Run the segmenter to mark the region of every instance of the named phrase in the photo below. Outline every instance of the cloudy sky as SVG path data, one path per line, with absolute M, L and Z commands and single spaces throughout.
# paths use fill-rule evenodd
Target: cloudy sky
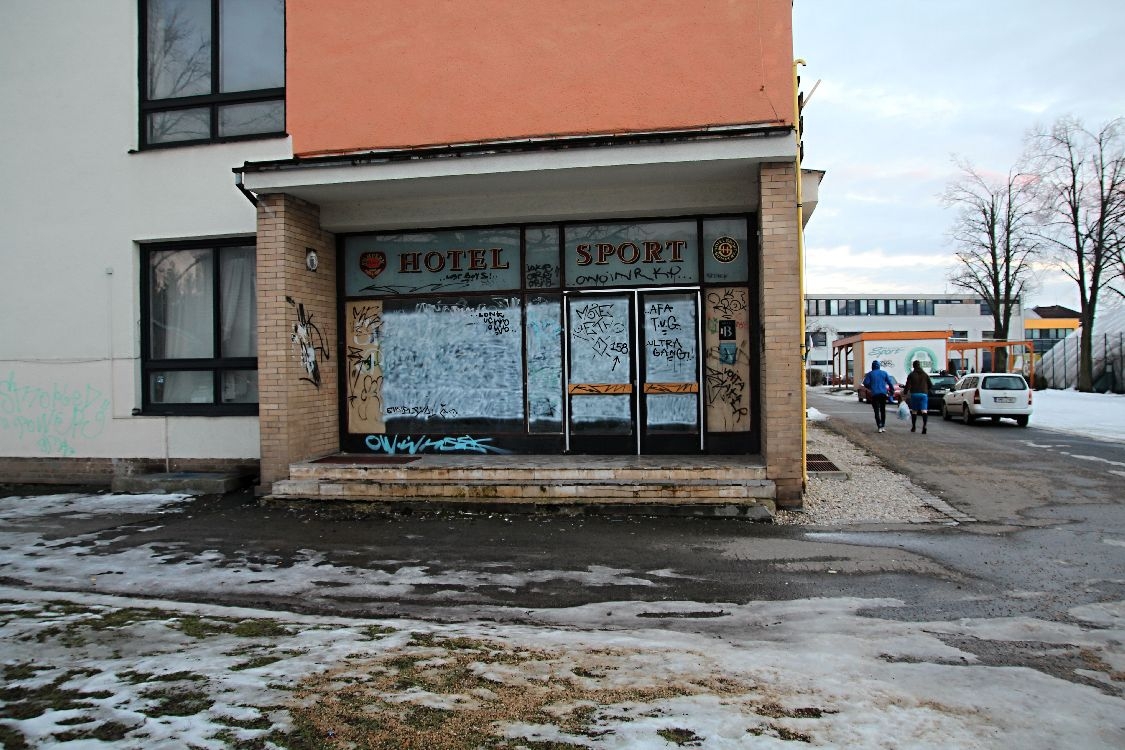
M 1028 130 L 1074 114 L 1092 129 L 1125 112 L 1125 3 L 1120 0 L 794 0 L 795 54 L 808 62 L 802 70 L 802 89 L 808 94 L 817 80 L 822 81 L 805 108 L 805 168 L 826 170 L 816 211 L 807 228 L 806 286 L 809 293 L 956 293 L 947 280 L 955 263 L 949 232 L 955 212 L 940 205 L 940 194 L 956 172 L 952 157 L 962 157 L 982 170 L 1004 174 L 1019 156 Z M 1057 273 L 1043 272 L 1036 291 L 1024 300 L 1027 306 L 1057 304 L 1078 307 L 1075 284 Z

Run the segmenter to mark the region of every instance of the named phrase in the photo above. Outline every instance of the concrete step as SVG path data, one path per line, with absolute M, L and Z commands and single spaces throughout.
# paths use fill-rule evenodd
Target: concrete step
M 279 501 L 306 500 L 335 501 L 387 506 L 395 504 L 524 507 L 548 506 L 645 508 L 644 513 L 656 508 L 685 510 L 703 508 L 713 515 L 731 510 L 740 515 L 748 510 L 769 516 L 773 512 L 776 489 L 758 456 L 406 456 L 388 457 L 342 454 L 291 465 L 289 479 L 273 483 L 268 499 Z
M 775 496 L 774 483 L 768 480 L 751 480 L 740 482 L 698 480 L 689 484 L 674 484 L 666 481 L 634 482 L 578 481 L 546 484 L 482 480 L 453 482 L 433 481 L 394 481 L 372 480 L 337 481 L 308 479 L 274 482 L 271 493 L 274 497 L 346 500 L 460 500 L 512 502 L 548 502 L 563 503 L 612 502 L 719 503 L 772 501 Z
M 766 478 L 765 466 L 721 466 L 665 467 L 655 465 L 642 467 L 595 468 L 536 466 L 494 467 L 406 465 L 375 466 L 337 463 L 329 464 L 303 463 L 290 466 L 290 478 L 294 480 L 346 481 L 350 480 L 417 481 L 421 480 L 454 482 L 491 481 L 522 483 L 542 483 L 595 481 L 680 484 L 703 480 L 721 482 L 761 480 Z
M 198 472 L 183 471 L 128 475 L 118 475 L 113 477 L 111 485 L 112 492 L 129 493 L 147 493 L 162 494 L 175 493 L 198 494 L 224 494 L 249 484 L 253 477 L 244 474 L 216 472 Z

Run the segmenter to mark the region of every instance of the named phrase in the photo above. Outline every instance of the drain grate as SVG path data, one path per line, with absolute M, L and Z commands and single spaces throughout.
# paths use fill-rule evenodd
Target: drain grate
M 840 472 L 839 468 L 823 454 L 809 453 L 806 458 L 808 472 Z

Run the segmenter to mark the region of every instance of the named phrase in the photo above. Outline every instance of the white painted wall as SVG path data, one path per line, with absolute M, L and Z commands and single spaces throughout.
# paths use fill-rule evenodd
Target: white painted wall
M 257 419 L 133 417 L 130 412 L 140 405 L 139 352 L 139 242 L 254 233 L 254 207 L 236 190 L 231 168 L 247 161 L 290 157 L 292 149 L 286 138 L 138 153 L 138 12 L 135 0 L 0 0 L 0 160 L 0 269 L 0 456 L 36 456 L 254 458 L 259 454 Z

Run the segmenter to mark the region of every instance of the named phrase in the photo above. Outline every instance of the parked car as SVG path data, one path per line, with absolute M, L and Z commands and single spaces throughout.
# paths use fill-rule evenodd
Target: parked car
M 1019 426 L 1026 427 L 1032 412 L 1032 392 L 1023 376 L 1015 373 L 979 373 L 966 376 L 956 383 L 950 391 L 945 394 L 941 411 L 943 419 L 949 420 L 958 415 L 965 424 L 972 424 L 977 418 L 987 417 L 997 422 L 1002 418 L 1013 418 Z
M 893 394 L 889 394 L 888 403 L 897 403 L 901 398 L 903 387 L 894 377 L 888 374 L 893 386 Z M 868 402 L 870 397 L 869 389 L 860 382 L 857 386 L 856 391 L 859 402 Z
M 946 394 L 957 384 L 957 378 L 952 375 L 930 375 L 931 387 L 928 394 L 928 411 L 931 412 L 941 413 Z

